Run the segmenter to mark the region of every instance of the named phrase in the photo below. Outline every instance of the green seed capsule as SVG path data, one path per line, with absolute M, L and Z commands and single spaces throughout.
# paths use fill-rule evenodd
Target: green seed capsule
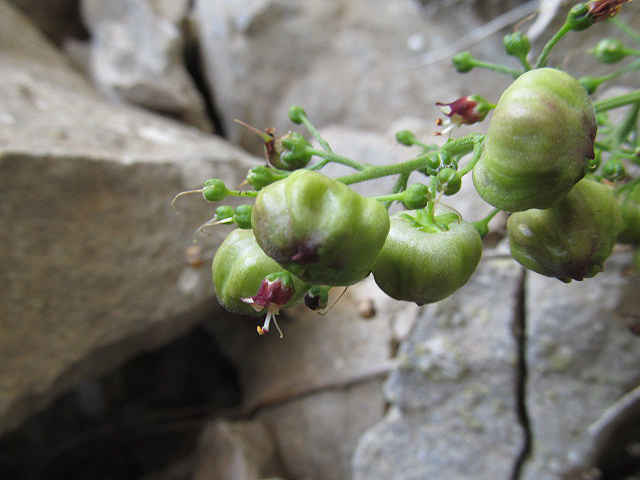
M 507 228 L 512 256 L 524 266 L 538 273 L 568 282 L 572 279 L 579 280 L 592 277 L 603 269 L 603 263 L 611 253 L 621 226 L 621 216 L 620 209 L 611 189 L 603 184 L 584 178 L 564 198 L 546 210 L 533 209 L 512 214 L 507 223 Z
M 596 124 L 593 106 L 584 89 L 577 80 L 562 71 L 549 68 L 541 68 L 524 73 L 507 88 L 500 99 L 491 120 L 481 156 L 473 171 L 474 184 L 481 197 L 490 204 L 503 210 L 514 212 L 534 208 L 548 208 L 570 191 L 574 184 L 583 177 L 594 154 L 593 145 L 596 133 Z
M 375 200 L 360 195 L 342 183 L 316 172 L 302 169 L 294 171 L 285 179 L 267 186 L 260 191 L 253 208 L 252 225 L 258 243 L 268 255 L 294 274 L 307 281 L 324 285 L 343 286 L 355 283 L 368 275 L 373 261 L 384 243 L 389 227 L 389 217 L 383 205 Z
M 253 306 L 242 299 L 256 295 L 263 280 L 269 275 L 282 270 L 281 266 L 265 254 L 256 242 L 252 231 L 237 229 L 230 233 L 217 250 L 212 265 L 212 277 L 219 303 L 231 313 L 259 316 L 265 312 L 258 312 Z M 295 292 L 293 298 L 287 303 L 288 307 L 299 303 L 309 286 L 296 277 L 292 277 Z
M 640 185 L 636 185 L 635 187 L 622 193 L 617 197 L 620 204 L 622 215 L 622 228 L 618 236 L 618 242 L 627 244 L 640 245 Z
M 411 211 L 400 212 L 391 217 L 391 228 L 384 246 L 377 258 L 372 270 L 376 283 L 388 295 L 397 300 L 411 301 L 420 304 L 433 303 L 447 297 L 466 283 L 478 265 L 482 252 L 482 243 L 480 235 L 473 225 L 462 220 L 455 210 L 439 203 L 435 208 L 436 222 L 439 215 L 447 220 L 447 229 L 425 229 L 420 227 L 419 223 L 408 218 L 417 214 Z

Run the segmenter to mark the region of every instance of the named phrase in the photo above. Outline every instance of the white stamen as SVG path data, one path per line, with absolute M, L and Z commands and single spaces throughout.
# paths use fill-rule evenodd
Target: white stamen
M 265 333 L 269 333 L 269 327 L 272 320 L 274 324 L 279 333 L 280 338 L 283 338 L 283 333 L 278 324 L 276 320 L 276 313 L 278 312 L 273 312 L 269 311 L 266 316 L 265 321 L 262 327 L 262 331 Z

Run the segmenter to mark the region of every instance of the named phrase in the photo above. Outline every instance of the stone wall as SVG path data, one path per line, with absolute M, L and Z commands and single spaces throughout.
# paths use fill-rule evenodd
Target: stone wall
M 201 479 L 425 479 L 486 480 L 640 479 L 640 402 L 639 275 L 631 269 L 630 252 L 617 250 L 597 278 L 568 285 L 524 271 L 507 255 L 497 219 L 492 244 L 468 285 L 444 302 L 420 308 L 388 300 L 369 279 L 349 289 L 326 317 L 296 308 L 281 317 L 286 339 L 256 336 L 253 321 L 228 315 L 217 304 L 210 280 L 209 262 L 227 229 L 196 230 L 213 215 L 212 207 L 196 196 L 180 198 L 172 209 L 172 196 L 215 176 L 238 186 L 250 166 L 261 164 L 259 139 L 231 121 L 235 117 L 262 128 L 291 129 L 285 113 L 291 104 L 302 104 L 336 151 L 372 164 L 410 158 L 411 152 L 393 142 L 394 131 L 409 127 L 428 142 L 436 142 L 437 101 L 448 101 L 472 92 L 495 101 L 510 79 L 486 72 L 459 75 L 448 62 L 450 55 L 465 48 L 490 61 L 505 61 L 499 35 L 535 10 L 537 2 L 370 0 L 303 2 L 292 0 L 93 0 L 42 2 L 0 0 L 0 333 L 0 453 L 0 478 L 92 478 Z M 565 39 L 570 57 L 551 57 L 578 75 L 595 68 L 583 52 L 586 41 L 576 35 Z M 488 211 L 466 181 L 455 206 L 471 220 Z M 554 25 L 562 21 L 552 14 L 560 2 L 540 2 Z M 638 27 L 638 5 L 628 5 L 629 19 Z M 591 35 L 598 39 L 612 27 L 598 24 Z M 639 86 L 634 76 L 621 78 L 618 86 Z M 362 305 L 375 307 L 373 318 L 363 314 Z

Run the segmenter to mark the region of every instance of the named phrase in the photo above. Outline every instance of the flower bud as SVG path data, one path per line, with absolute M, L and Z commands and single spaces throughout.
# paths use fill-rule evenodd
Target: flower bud
M 584 76 L 579 78 L 579 82 L 589 95 L 592 95 L 597 89 L 602 82 L 602 81 L 597 78 L 590 76 Z
M 202 193 L 205 199 L 210 202 L 214 202 L 222 200 L 229 194 L 229 190 L 226 187 L 223 181 L 219 179 L 213 178 L 205 181 Z
M 326 308 L 328 304 L 329 296 L 329 291 L 330 287 L 322 286 L 313 286 L 305 293 L 304 300 L 305 304 L 309 309 L 314 310 L 321 310 Z
M 293 170 L 305 167 L 309 162 L 313 155 L 310 150 L 312 149 L 312 144 L 303 137 L 300 133 L 294 132 L 290 132 L 285 135 L 275 140 L 276 145 L 280 143 L 280 148 L 276 147 L 276 152 L 279 151 L 279 156 L 275 156 L 270 161 L 275 166 L 287 170 Z
M 473 57 L 471 53 L 467 51 L 453 55 L 452 62 L 457 71 L 461 73 L 466 73 L 472 70 L 476 66 Z
M 451 124 L 459 126 L 465 124 L 469 125 L 483 120 L 494 106 L 478 95 L 472 95 L 468 96 L 464 96 L 450 103 L 445 103 L 437 102 L 436 105 L 442 106 L 442 112 L 449 117 Z
M 600 61 L 607 64 L 613 64 L 623 59 L 627 54 L 624 44 L 619 40 L 615 38 L 605 38 L 597 43 L 596 46 L 591 53 Z
M 526 58 L 530 50 L 530 42 L 527 36 L 518 31 L 511 34 L 505 35 L 503 38 L 503 42 L 505 49 L 506 53 L 517 58 Z
M 396 140 L 401 144 L 407 146 L 411 146 L 415 144 L 416 140 L 415 134 L 408 130 L 401 130 L 396 133 Z
M 431 198 L 429 189 L 426 185 L 419 183 L 415 183 L 405 190 L 403 204 L 407 209 L 412 210 L 423 208 L 425 207 Z
M 611 158 L 603 165 L 602 170 L 602 174 L 605 179 L 612 181 L 619 181 L 624 179 L 628 176 L 624 165 L 620 158 Z
M 235 210 L 233 219 L 237 226 L 241 229 L 251 229 L 251 219 L 253 207 L 247 204 L 239 205 Z
M 222 206 L 220 206 L 216 208 L 215 213 L 215 219 L 218 221 L 223 220 L 234 217 L 234 208 L 230 206 L 226 205 Z
M 438 190 L 443 192 L 446 196 L 452 195 L 456 193 L 460 190 L 461 186 L 461 178 L 458 172 L 452 168 L 447 167 L 439 171 L 436 177 L 437 184 L 438 186 Z
M 297 124 L 301 124 L 303 122 L 303 118 L 307 115 L 306 114 L 303 108 L 295 105 L 289 108 L 288 114 L 289 118 L 293 123 Z
M 289 172 L 268 166 L 260 165 L 261 166 L 252 167 L 247 174 L 246 180 L 257 192 L 264 187 L 287 176 Z

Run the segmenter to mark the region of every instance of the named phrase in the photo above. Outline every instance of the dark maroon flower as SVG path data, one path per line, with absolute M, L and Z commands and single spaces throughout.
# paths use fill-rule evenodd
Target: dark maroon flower
M 291 300 L 295 292 L 293 285 L 293 281 L 289 272 L 277 272 L 265 277 L 261 283 L 257 293 L 252 297 L 241 298 L 242 301 L 249 304 L 257 311 L 267 310 L 267 314 L 263 326 L 258 326 L 257 330 L 260 335 L 268 333 L 272 319 L 282 339 L 283 334 L 275 319 L 281 308 Z
M 481 97 L 477 95 L 472 95 L 468 96 L 464 96 L 450 103 L 445 103 L 437 102 L 436 105 L 442 106 L 442 112 L 449 117 L 449 123 L 453 125 L 460 126 L 464 124 L 472 124 L 484 120 L 488 113 L 495 105 L 491 104 Z

